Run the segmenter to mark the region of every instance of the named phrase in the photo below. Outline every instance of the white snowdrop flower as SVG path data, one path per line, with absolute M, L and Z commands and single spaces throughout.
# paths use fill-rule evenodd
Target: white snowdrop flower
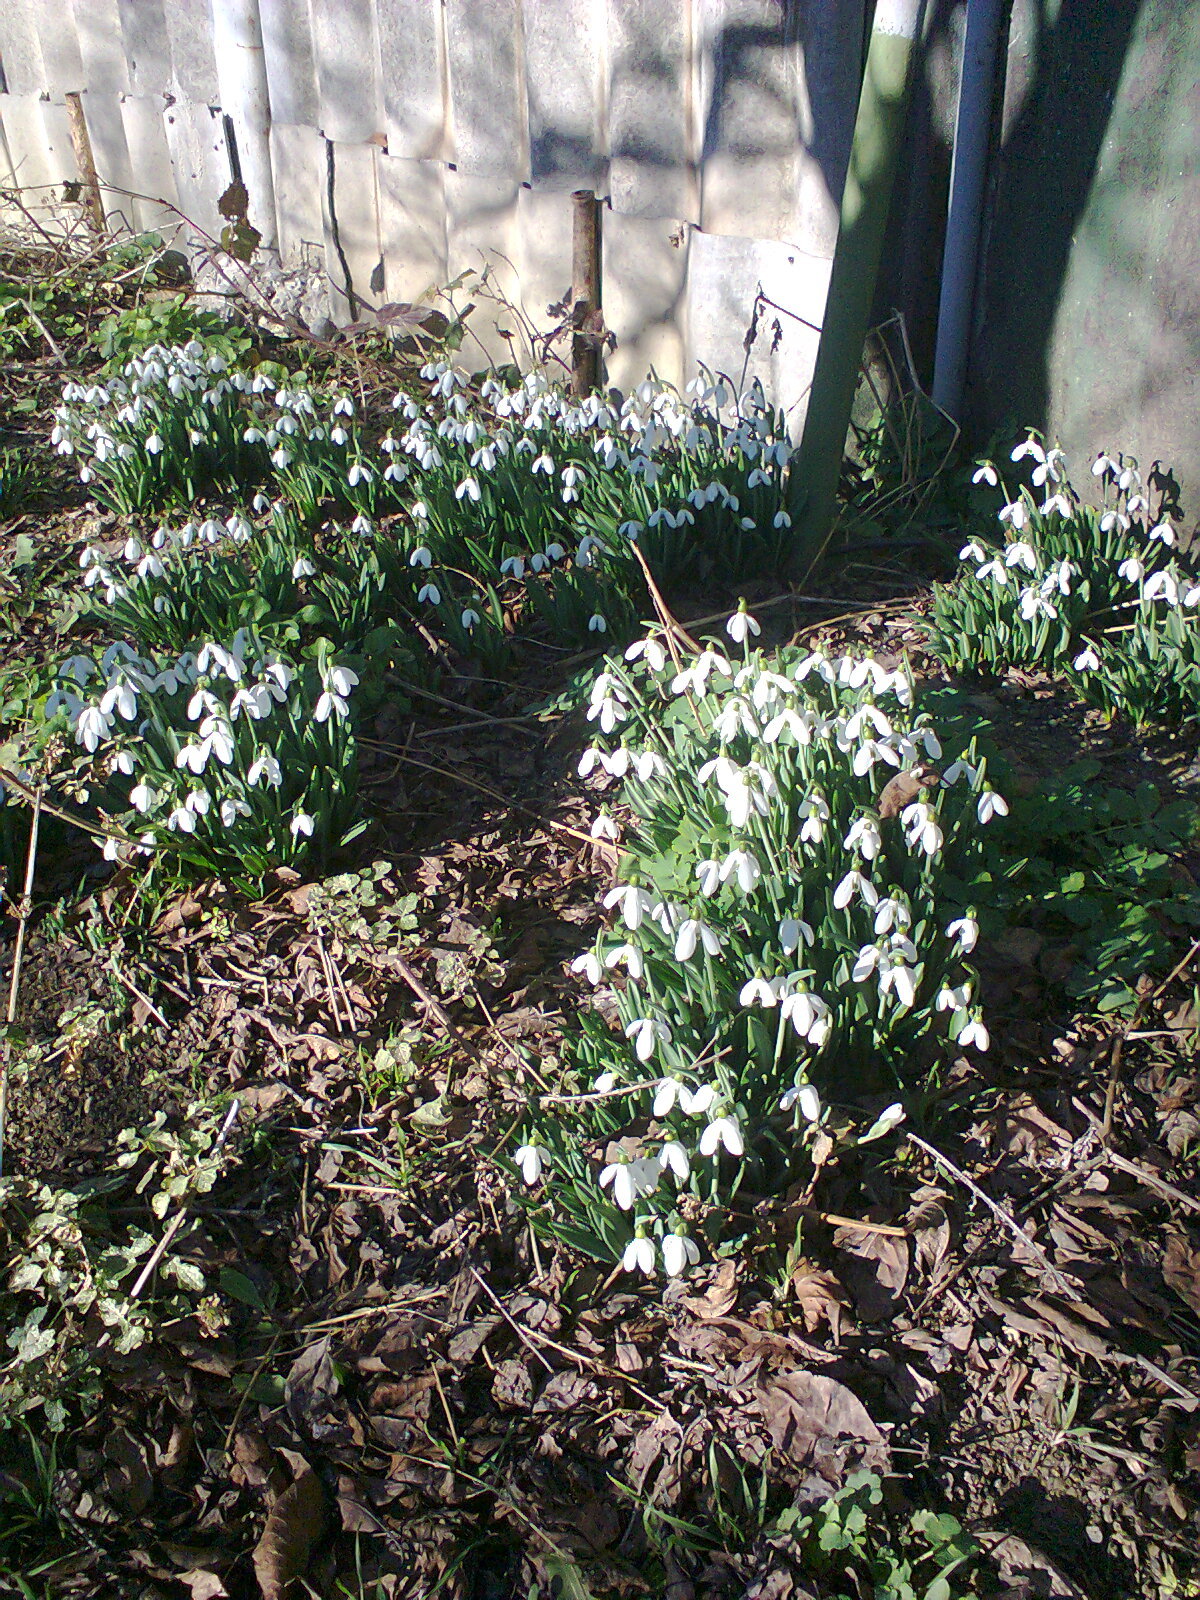
M 852 869 L 841 880 L 834 892 L 833 903 L 836 909 L 842 910 L 848 907 L 856 895 L 869 907 L 873 908 L 878 904 L 879 895 L 873 884 L 856 869 Z
M 785 956 L 793 954 L 803 945 L 810 948 L 814 945 L 814 931 L 806 921 L 796 918 L 786 918 L 780 921 L 778 929 L 778 937 L 781 950 Z
M 502 575 L 511 577 L 516 580 L 520 580 L 524 576 L 525 568 L 525 559 L 518 555 L 507 557 L 500 565 L 500 571 Z
M 623 923 L 631 932 L 640 927 L 646 915 L 651 915 L 658 899 L 637 885 L 618 885 L 606 893 L 603 900 L 604 909 L 611 909 L 620 905 Z
M 877 822 L 871 816 L 860 816 L 853 823 L 843 841 L 843 847 L 849 851 L 857 850 L 865 860 L 872 861 L 878 856 L 882 846 L 882 840 Z
M 101 741 L 109 736 L 112 724 L 111 719 L 99 706 L 89 706 L 81 710 L 76 721 L 75 728 L 76 740 L 90 753 L 94 753 Z
M 148 454 L 155 456 L 161 453 L 164 448 L 164 442 L 159 434 L 156 432 L 149 435 L 145 442 L 144 448 Z
M 347 482 L 351 487 L 355 487 L 362 483 L 368 483 L 372 480 L 373 474 L 367 464 L 361 461 L 356 461 L 351 465 L 347 474 Z
M 976 574 L 977 579 L 981 582 L 988 577 L 995 583 L 1001 586 L 1008 585 L 1008 574 L 1000 559 L 996 558 L 979 567 Z
M 758 1006 L 765 1009 L 772 1009 L 778 1004 L 779 994 L 783 979 L 768 980 L 760 976 L 751 979 L 744 984 L 739 993 L 739 1004 L 743 1006 Z
M 795 1033 L 818 1048 L 826 1042 L 832 1030 L 832 1015 L 829 1007 L 823 999 L 807 990 L 802 981 L 794 979 L 785 984 L 780 997 L 781 1017 L 792 1023 Z
M 603 615 L 596 613 L 591 616 L 588 625 L 589 632 L 603 633 L 607 631 L 607 621 Z
M 946 928 L 947 937 L 956 940 L 963 954 L 969 954 L 976 946 L 980 932 L 979 925 L 973 916 L 969 913 L 963 917 L 952 921 Z
M 714 1156 L 722 1146 L 732 1156 L 739 1159 L 744 1153 L 744 1142 L 740 1127 L 735 1117 L 730 1114 L 725 1114 L 709 1122 L 701 1136 L 699 1145 L 700 1153 L 707 1157 Z
M 774 516 L 772 525 L 774 529 L 786 529 L 792 527 L 792 520 L 788 512 L 784 509 L 780 509 Z
M 901 821 L 905 831 L 906 843 L 911 850 L 920 847 L 924 854 L 931 857 L 937 854 L 944 842 L 944 837 L 938 822 L 935 810 L 925 801 L 916 801 L 904 809 L 901 815 Z
M 481 496 L 481 491 L 477 480 L 473 476 L 469 476 L 456 486 L 455 493 L 455 498 L 460 501 L 465 497 L 469 497 L 473 503 L 479 503 Z
M 1039 508 L 1041 514 L 1046 517 L 1055 512 L 1066 520 L 1072 515 L 1072 506 L 1066 495 L 1060 491 L 1049 495 L 1044 499 Z
M 721 882 L 727 882 L 733 877 L 742 893 L 747 895 L 753 892 L 762 876 L 761 865 L 753 853 L 746 850 L 735 850 L 728 855 L 719 870 Z
M 138 813 L 144 815 L 150 812 L 158 802 L 157 791 L 143 780 L 131 790 L 129 798 L 131 804 Z
M 584 975 L 591 984 L 596 985 L 601 981 L 603 973 L 602 963 L 598 955 L 593 951 L 588 951 L 575 958 L 570 967 L 571 972 Z
M 827 803 L 822 795 L 817 791 L 813 791 L 801 804 L 799 813 L 802 820 L 800 838 L 802 842 L 817 844 L 823 840 L 825 824 L 830 820 L 831 814 Z
M 294 816 L 290 824 L 290 831 L 294 839 L 298 839 L 301 835 L 310 837 L 313 833 L 315 825 L 315 820 L 313 816 L 303 811 L 298 811 Z
M 803 1083 L 790 1088 L 781 1096 L 780 1109 L 786 1112 L 794 1105 L 798 1105 L 802 1116 L 810 1123 L 817 1123 L 821 1114 L 821 1103 L 817 1091 L 811 1084 Z
M 282 781 L 282 769 L 276 758 L 270 752 L 261 752 L 252 764 L 247 773 L 247 782 L 251 787 L 255 787 L 264 780 L 269 787 L 278 787 Z
M 1028 510 L 1024 500 L 1018 499 L 1005 505 L 998 514 L 998 520 L 1009 523 L 1016 530 L 1021 532 L 1028 524 Z
M 1170 548 L 1176 544 L 1176 536 L 1172 525 L 1168 519 L 1164 518 L 1153 528 L 1149 531 L 1148 538 L 1162 543 Z
M 619 829 L 617 825 L 607 812 L 602 810 L 593 820 L 589 830 L 591 838 L 598 840 L 616 841 L 619 837 Z
M 294 580 L 298 581 L 316 574 L 317 568 L 311 561 L 304 557 L 300 557 L 294 563 L 292 569 L 292 576 Z
M 881 899 L 875 909 L 874 926 L 876 934 L 886 934 L 895 929 L 902 931 L 911 926 L 911 911 L 903 901 L 891 897 Z
M 990 1046 L 990 1035 L 981 1018 L 977 1015 L 970 1019 L 967 1024 L 961 1031 L 956 1042 L 962 1046 L 973 1045 L 981 1051 L 987 1051 Z
M 630 1210 L 639 1197 L 653 1192 L 657 1185 L 662 1171 L 656 1159 L 642 1157 L 634 1160 L 624 1159 L 610 1163 L 602 1169 L 599 1179 L 601 1187 L 611 1186 L 613 1199 L 622 1210 Z
M 995 816 L 1007 816 L 1009 809 L 1004 799 L 989 788 L 980 794 L 977 804 L 977 813 L 980 824 L 986 824 Z
M 196 818 L 194 812 L 185 805 L 172 810 L 167 819 L 168 828 L 173 831 L 177 831 L 188 834 L 193 834 L 196 829 Z
M 418 592 L 417 599 L 419 603 L 426 603 L 437 606 L 441 601 L 441 592 L 437 585 L 432 582 L 426 582 Z
M 627 661 L 634 661 L 640 658 L 655 672 L 661 671 L 666 664 L 666 653 L 660 641 L 655 636 L 647 636 L 646 638 L 636 641 L 625 650 L 624 656 Z
M 413 568 L 420 567 L 426 569 L 430 568 L 432 564 L 432 553 L 427 546 L 422 545 L 415 548 L 409 556 L 409 565 Z
M 666 775 L 666 764 L 658 753 L 652 750 L 643 750 L 633 760 L 633 770 L 639 782 L 645 785 L 656 778 L 660 778 Z
M 700 1249 L 691 1237 L 678 1231 L 673 1231 L 665 1235 L 662 1241 L 662 1255 L 664 1271 L 668 1277 L 678 1277 L 684 1274 L 689 1266 L 697 1264 L 700 1259 Z
M 609 1071 L 601 1074 L 594 1080 L 591 1091 L 597 1094 L 608 1094 L 617 1087 L 618 1079 L 616 1072 Z
M 983 483 L 991 487 L 997 486 L 999 481 L 997 473 L 992 463 L 983 461 L 977 468 L 972 477 L 972 484 L 978 484 Z
M 543 451 L 531 464 L 530 471 L 532 476 L 539 473 L 549 476 L 555 475 L 556 467 L 553 458 Z
M 1101 477 L 1109 473 L 1116 474 L 1119 465 L 1104 452 L 1101 452 L 1096 458 L 1091 469 L 1094 476 Z
M 631 979 L 639 982 L 644 975 L 644 960 L 641 950 L 634 944 L 627 942 L 606 953 L 604 960 L 605 967 L 610 969 L 618 965 L 624 965 Z
M 1027 572 L 1034 573 L 1037 569 L 1037 556 L 1032 547 L 1026 541 L 1016 541 L 1008 545 L 1004 557 L 1005 566 L 1010 568 L 1016 565 L 1022 566 Z
M 721 863 L 715 860 L 709 859 L 697 863 L 694 870 L 694 874 L 698 880 L 701 894 L 707 898 L 713 896 L 720 887 L 721 879 Z
M 645 1276 L 653 1276 L 655 1269 L 656 1255 L 654 1242 L 641 1231 L 627 1244 L 622 1257 L 622 1264 L 626 1271 L 640 1270 Z
M 1025 621 L 1032 621 L 1041 614 L 1052 619 L 1058 616 L 1057 607 L 1042 594 L 1030 587 L 1022 590 L 1020 597 L 1020 614 Z
M 978 563 L 985 561 L 986 553 L 981 545 L 975 541 L 971 541 L 959 550 L 959 561 L 964 561 L 969 559 Z
M 688 918 L 680 925 L 674 947 L 674 955 L 677 962 L 685 963 L 691 960 L 699 947 L 710 957 L 718 957 L 723 941 L 721 935 L 700 919 Z
M 724 744 L 736 738 L 740 732 L 744 732 L 752 739 L 757 738 L 760 731 L 758 723 L 748 702 L 740 696 L 733 696 L 726 703 L 719 715 L 714 719 L 713 728 Z
M 1018 462 L 1028 456 L 1033 456 L 1038 463 L 1045 463 L 1046 455 L 1044 450 L 1038 441 L 1031 436 L 1014 448 L 1010 457 L 1014 462 Z
M 271 452 L 270 460 L 278 470 L 284 470 L 290 465 L 293 458 L 290 452 L 280 445 Z
M 625 1036 L 633 1042 L 637 1059 L 642 1062 L 650 1061 L 659 1043 L 669 1043 L 673 1035 L 668 1025 L 660 1020 L 649 1018 L 637 1018 L 625 1026 Z
M 750 636 L 757 637 L 761 634 L 761 627 L 757 620 L 748 613 L 743 610 L 731 615 L 726 624 L 726 632 L 735 644 L 743 644 Z
M 563 560 L 565 556 L 565 550 L 561 543 L 554 541 L 546 546 L 544 554 L 550 562 L 557 562 Z
M 1163 570 L 1154 573 L 1146 580 L 1143 591 L 1144 600 L 1152 600 L 1161 597 L 1171 606 L 1177 606 L 1179 602 L 1179 588 L 1176 580 L 1171 572 Z
M 525 1185 L 532 1187 L 541 1179 L 549 1164 L 549 1153 L 544 1146 L 534 1143 L 525 1143 L 518 1147 L 514 1154 L 514 1161 L 521 1173 Z
M 374 525 L 371 519 L 365 513 L 359 512 L 351 523 L 351 532 L 361 536 L 371 536 L 374 531 Z
M 220 802 L 219 813 L 223 826 L 228 828 L 233 826 L 239 816 L 247 816 L 251 814 L 251 808 L 245 801 L 231 797 L 227 797 Z
M 645 524 L 635 520 L 627 520 L 619 525 L 617 531 L 618 537 L 624 537 L 632 542 L 636 542 L 640 534 L 645 531 Z
M 460 619 L 461 625 L 465 630 L 470 631 L 481 621 L 480 613 L 472 607 L 468 606 L 461 613 Z
M 348 697 L 352 690 L 360 681 L 358 675 L 350 669 L 342 666 L 335 666 L 324 676 L 324 690 L 314 711 L 314 720 L 319 724 L 325 722 L 333 712 L 340 721 L 348 715 Z
M 971 986 L 969 982 L 955 987 L 945 982 L 935 998 L 935 1009 L 939 1011 L 951 1010 L 955 1012 L 963 1010 L 969 1005 L 971 997 Z
M 1102 514 L 1099 525 L 1102 532 L 1110 532 L 1115 526 L 1124 532 L 1128 531 L 1131 525 L 1130 518 L 1123 513 L 1114 509 L 1111 509 Z
M 1078 671 L 1096 670 L 1100 665 L 1100 657 L 1093 645 L 1088 643 L 1080 654 L 1075 657 L 1073 663 L 1074 669 Z

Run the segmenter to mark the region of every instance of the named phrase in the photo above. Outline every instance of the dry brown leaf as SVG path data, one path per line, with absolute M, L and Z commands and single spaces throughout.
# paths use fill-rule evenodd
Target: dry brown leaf
M 227 1600 L 228 1592 L 221 1578 L 210 1570 L 194 1569 L 179 1573 L 176 1580 L 189 1588 L 192 1600 Z
M 848 1308 L 849 1302 L 841 1285 L 832 1273 L 817 1268 L 805 1259 L 795 1264 L 789 1285 L 796 1298 L 806 1331 L 813 1333 L 824 1323 L 828 1324 L 835 1344 L 840 1338 L 842 1312 Z
M 1200 1250 L 1184 1233 L 1176 1231 L 1170 1235 L 1164 1256 L 1162 1269 L 1164 1281 L 1200 1316 Z
M 849 1457 L 858 1465 L 883 1474 L 889 1470 L 890 1457 L 886 1440 L 856 1396 L 836 1379 L 798 1369 L 760 1387 L 754 1396 L 778 1459 L 800 1472 L 829 1466 L 830 1481 L 840 1481 Z
M 909 1262 L 908 1239 L 843 1227 L 834 1232 L 834 1242 L 849 1258 L 842 1267 L 842 1276 L 863 1321 L 877 1323 L 894 1315 L 906 1282 Z
M 268 1514 L 262 1534 L 254 1550 L 253 1563 L 263 1600 L 282 1600 L 289 1585 L 308 1568 L 311 1547 L 320 1537 L 324 1529 L 326 1511 L 324 1490 L 316 1474 L 309 1469 L 304 1471 L 277 1499 Z
M 709 1320 L 725 1316 L 736 1302 L 738 1294 L 735 1265 L 730 1259 L 720 1263 L 712 1282 L 702 1296 L 682 1296 L 682 1304 L 694 1316 L 701 1320 Z

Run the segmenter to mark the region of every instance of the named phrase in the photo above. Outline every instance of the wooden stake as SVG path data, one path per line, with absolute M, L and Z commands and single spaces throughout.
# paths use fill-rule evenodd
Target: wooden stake
M 572 344 L 572 392 L 577 398 L 592 392 L 597 388 L 599 369 L 599 347 L 596 336 L 597 313 L 601 303 L 601 260 L 599 206 L 594 192 L 590 190 L 573 191 L 573 251 L 572 282 L 574 338 Z
M 68 118 L 70 136 L 79 175 L 82 203 L 92 231 L 101 238 L 105 235 L 106 226 L 98 176 L 83 108 L 81 93 L 68 91 L 64 97 Z

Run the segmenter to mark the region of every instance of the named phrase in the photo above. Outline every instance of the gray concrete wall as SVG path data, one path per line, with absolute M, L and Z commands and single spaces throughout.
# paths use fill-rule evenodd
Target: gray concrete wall
M 1038 425 L 1062 442 L 1083 488 L 1089 461 L 1100 448 L 1134 453 L 1145 473 L 1155 461 L 1175 470 L 1191 526 L 1200 518 L 1200 7 L 1192 0 L 1014 0 L 1006 89 L 992 177 L 992 212 L 979 294 L 970 393 L 971 432 L 982 441 L 993 430 Z

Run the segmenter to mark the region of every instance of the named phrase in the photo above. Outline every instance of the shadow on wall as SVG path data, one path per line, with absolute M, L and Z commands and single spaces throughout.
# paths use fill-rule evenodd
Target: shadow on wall
M 1027 62 L 1028 81 L 1021 104 L 1007 129 L 992 175 L 990 228 L 976 308 L 977 335 L 968 400 L 973 430 L 981 438 L 1000 428 L 1045 427 L 1051 419 L 1053 347 L 1077 233 L 1092 193 L 1111 116 L 1140 11 L 1142 0 L 1017 0 L 1009 56 L 1010 104 L 1022 86 L 1012 81 Z

